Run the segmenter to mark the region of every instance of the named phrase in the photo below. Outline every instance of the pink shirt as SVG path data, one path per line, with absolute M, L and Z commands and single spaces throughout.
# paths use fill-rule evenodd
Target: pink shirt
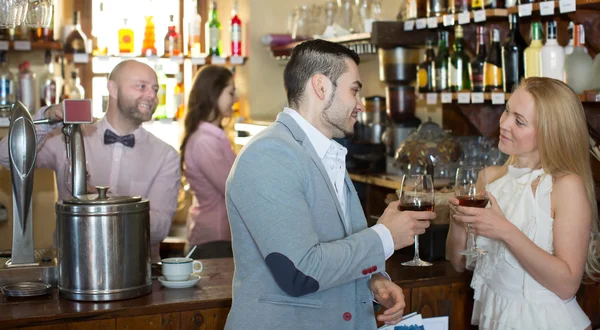
M 230 230 L 225 201 L 225 188 L 227 178 L 236 157 L 223 130 L 209 123 L 202 122 L 189 139 L 185 149 L 185 175 L 195 196 L 193 203 L 189 210 L 187 224 L 188 242 L 193 245 L 222 240 L 231 240 Z
M 105 145 L 103 139 L 105 130 L 110 129 L 117 134 L 105 118 L 94 123 L 82 127 L 84 138 L 88 177 L 88 185 L 94 186 L 98 185 L 109 186 L 109 193 L 116 196 L 142 196 L 150 200 L 150 214 L 151 242 L 153 246 L 153 260 L 158 261 L 158 245 L 168 234 L 173 216 L 177 207 L 177 198 L 180 185 L 180 175 L 179 156 L 176 150 L 141 127 L 134 131 L 135 143 L 133 148 L 124 146 L 120 143 Z M 54 129 L 48 125 L 36 125 L 38 140 L 37 167 L 50 168 L 55 170 L 59 199 L 71 199 L 70 179 L 63 133 L 60 128 Z M 8 136 L 0 141 L 0 164 L 9 167 L 8 144 Z M 43 107 L 33 119 L 40 119 Z

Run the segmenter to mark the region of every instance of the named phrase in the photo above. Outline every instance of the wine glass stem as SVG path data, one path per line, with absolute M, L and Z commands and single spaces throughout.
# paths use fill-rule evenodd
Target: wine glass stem
M 415 243 L 414 244 L 415 249 L 414 258 L 416 260 L 420 259 L 419 252 L 419 236 L 417 235 L 415 235 L 414 238 Z
M 471 243 L 471 249 L 476 249 L 477 247 L 476 239 L 475 238 L 475 234 L 473 232 L 469 232 L 469 239 Z

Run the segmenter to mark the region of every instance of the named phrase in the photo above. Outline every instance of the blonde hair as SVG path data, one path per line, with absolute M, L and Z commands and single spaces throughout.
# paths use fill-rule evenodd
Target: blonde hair
M 598 221 L 598 210 L 590 162 L 589 149 L 589 136 L 583 107 L 578 97 L 568 85 L 556 79 L 536 77 L 523 79 L 517 88 L 522 88 L 533 96 L 537 117 L 537 145 L 542 167 L 545 172 L 554 176 L 568 173 L 578 175 L 583 181 L 592 210 L 592 230 L 585 269 L 585 274 L 594 281 L 600 281 L 600 260 L 598 256 L 598 248 L 595 241 L 598 235 L 600 225 Z M 508 166 L 515 163 L 515 157 L 511 156 L 504 165 L 502 175 L 506 173 Z

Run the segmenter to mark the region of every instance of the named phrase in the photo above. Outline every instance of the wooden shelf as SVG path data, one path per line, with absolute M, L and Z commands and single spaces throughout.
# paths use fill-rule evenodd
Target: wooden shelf
M 357 33 L 355 34 L 351 34 L 346 36 L 324 39 L 325 40 L 346 45 L 365 44 L 371 44 L 371 33 Z M 268 47 L 273 57 L 280 59 L 287 59 L 290 55 L 292 50 L 299 44 L 307 40 L 295 42 L 284 45 L 281 45 Z M 368 53 L 358 54 L 361 55 L 371 54 L 375 52 L 370 52 Z
M 58 41 L 39 41 L 19 40 L 14 41 L 0 41 L 1 48 L 11 51 L 42 51 L 47 49 L 57 51 L 63 49 L 62 43 Z
M 205 56 L 197 57 L 181 56 L 167 57 L 151 56 L 119 55 L 95 55 L 91 57 L 108 60 L 113 59 L 144 59 L 150 62 L 168 61 L 172 61 L 177 62 L 180 64 L 187 60 L 191 61 L 193 65 L 206 65 L 210 64 L 219 65 L 241 65 L 245 64 L 249 57 L 241 56 L 237 56 L 219 57 L 218 60 L 212 56 Z

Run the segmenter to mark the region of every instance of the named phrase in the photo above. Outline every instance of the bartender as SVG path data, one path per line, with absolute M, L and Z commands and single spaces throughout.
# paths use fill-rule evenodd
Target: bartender
M 152 262 L 160 261 L 159 250 L 160 243 L 168 234 L 172 218 L 177 208 L 177 197 L 181 179 L 179 155 L 174 148 L 145 130 L 140 124 L 151 119 L 158 102 L 157 93 L 159 88 L 156 74 L 150 66 L 134 60 L 127 60 L 118 64 L 110 74 L 108 83 L 109 99 L 107 110 L 104 118 L 92 124 L 82 126 L 87 163 L 86 165 L 88 186 L 109 186 L 109 194 L 117 196 L 143 196 L 150 200 L 150 215 Z M 59 196 L 60 200 L 71 199 L 71 178 L 63 134 L 58 124 L 53 126 L 49 125 L 37 125 L 38 150 L 35 167 L 51 168 L 55 171 Z M 34 119 L 62 119 L 62 106 L 58 104 L 42 108 L 35 114 Z M 8 136 L 0 141 L 0 164 L 9 167 Z

